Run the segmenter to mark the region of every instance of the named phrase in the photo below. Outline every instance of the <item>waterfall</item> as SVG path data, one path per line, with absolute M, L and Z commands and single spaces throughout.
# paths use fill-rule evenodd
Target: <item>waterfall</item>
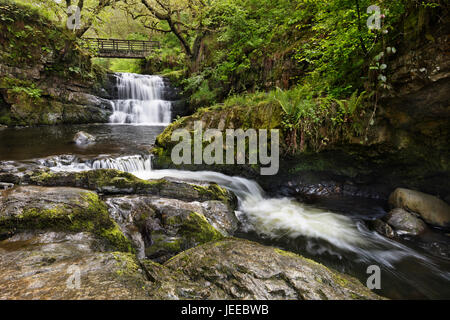
M 76 157 L 72 157 L 70 162 L 67 161 L 65 157 L 54 157 L 50 159 L 39 160 L 38 163 L 45 166 L 50 167 L 52 171 L 59 172 L 79 172 L 91 170 L 106 169 L 114 169 L 126 172 L 144 172 L 151 171 L 152 167 L 151 163 L 152 159 L 151 155 L 133 155 L 131 156 L 126 156 L 114 158 L 105 158 L 83 161 Z
M 336 247 L 346 251 L 357 253 L 359 258 L 366 261 L 375 260 L 389 267 L 393 267 L 392 262 L 398 261 L 406 257 L 413 257 L 422 261 L 428 260 L 405 246 L 380 236 L 354 221 L 349 217 L 303 204 L 289 198 L 275 198 L 267 197 L 261 187 L 254 181 L 239 177 L 232 177 L 216 172 L 199 172 L 175 170 L 153 170 L 151 164 L 151 155 L 146 156 L 136 155 L 124 157 L 100 159 L 83 163 L 75 160 L 70 164 L 60 164 L 50 167 L 54 171 L 81 171 L 101 169 L 115 169 L 131 173 L 144 180 L 170 178 L 180 180 L 216 183 L 231 191 L 237 196 L 239 203 L 239 210 L 250 224 L 250 229 L 265 237 L 274 238 L 288 237 L 294 239 L 301 236 L 313 239 L 324 240 Z
M 167 125 L 171 122 L 172 114 L 172 102 L 163 100 L 163 96 L 166 86 L 162 78 L 158 76 L 152 76 L 127 73 L 118 73 L 116 89 L 117 87 L 118 100 L 113 101 L 113 113 L 110 119 L 110 123 L 117 124 L 133 124 L 156 125 Z
M 116 158 L 109 158 L 97 160 L 92 163 L 92 169 L 114 169 L 126 172 L 136 172 L 147 171 L 151 170 L 151 156 L 145 156 L 135 155 L 137 156 L 132 156 Z

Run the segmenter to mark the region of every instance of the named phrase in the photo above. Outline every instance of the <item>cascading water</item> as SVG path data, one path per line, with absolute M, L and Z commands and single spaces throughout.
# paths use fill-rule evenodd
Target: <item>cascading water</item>
M 158 76 L 152 76 L 127 73 L 119 73 L 117 76 L 117 82 L 118 100 L 112 101 L 113 109 L 113 113 L 110 119 L 110 123 L 117 124 L 165 125 L 170 123 L 172 116 L 171 110 L 172 106 L 172 102 L 163 100 L 163 94 L 166 86 L 162 78 Z
M 71 172 L 77 172 L 102 169 L 113 169 L 128 172 L 146 172 L 151 170 L 151 155 L 134 155 L 132 156 L 126 156 L 114 158 L 102 158 L 93 160 L 81 161 L 77 157 L 72 157 L 70 163 L 65 159 L 61 159 L 61 157 L 56 157 L 42 161 L 38 161 L 39 164 L 49 167 L 56 172 L 62 172 L 66 171 Z
M 361 268 L 376 264 L 383 268 L 385 281 L 390 281 L 392 286 L 401 287 L 402 294 L 408 294 L 414 288 L 420 287 L 420 295 L 433 298 L 438 297 L 441 293 L 432 289 L 450 283 L 450 272 L 440 269 L 426 254 L 420 253 L 398 242 L 385 238 L 374 232 L 369 231 L 364 224 L 342 215 L 308 206 L 288 198 L 273 198 L 267 197 L 262 189 L 256 182 L 239 177 L 232 177 L 216 172 L 197 172 L 174 170 L 151 170 L 151 158 L 140 156 L 132 156 L 113 159 L 98 160 L 82 166 L 74 164 L 72 170 L 86 170 L 111 168 L 129 172 L 142 179 L 153 179 L 170 178 L 178 180 L 206 182 L 214 182 L 228 189 L 237 195 L 239 203 L 238 219 L 245 223 L 245 232 L 254 231 L 262 238 L 268 238 L 275 241 L 282 238 L 294 240 L 299 239 L 306 239 L 307 246 L 300 251 L 303 255 L 306 250 L 316 259 L 325 253 L 338 258 L 331 259 L 345 264 L 349 263 L 357 276 L 367 280 L 366 270 Z M 415 277 L 411 278 L 409 273 L 401 270 L 406 267 L 409 272 L 413 264 Z M 68 167 L 55 166 L 53 170 L 71 171 Z M 398 293 L 395 288 L 393 296 Z
M 449 285 L 450 279 L 450 272 L 443 270 L 428 256 L 395 241 L 383 237 L 377 233 L 371 231 L 362 223 L 345 216 L 306 205 L 289 198 L 273 198 L 267 197 L 262 189 L 256 182 L 239 177 L 231 177 L 215 172 L 197 172 L 173 170 L 158 170 L 154 171 L 140 171 L 132 173 L 142 179 L 152 179 L 171 178 L 180 180 L 214 182 L 228 189 L 237 195 L 239 203 L 239 210 L 243 216 L 238 219 L 248 224 L 247 232 L 253 230 L 263 238 L 277 239 L 286 238 L 294 242 L 298 239 L 306 239 L 306 248 L 300 250 L 303 255 L 307 250 L 316 259 L 325 253 L 335 257 L 331 260 L 340 261 L 336 266 L 348 264 L 356 276 L 367 279 L 366 267 L 370 265 L 375 265 L 384 269 L 384 281 L 392 282 L 391 286 L 398 286 L 391 295 L 395 296 L 399 290 L 406 294 L 416 293 L 431 298 L 439 297 L 442 292 L 436 291 L 432 288 Z M 409 269 L 412 264 L 415 275 L 413 279 L 407 272 L 400 270 Z

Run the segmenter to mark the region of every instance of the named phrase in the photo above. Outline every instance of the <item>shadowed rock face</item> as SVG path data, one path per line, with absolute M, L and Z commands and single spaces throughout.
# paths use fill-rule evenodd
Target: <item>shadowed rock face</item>
M 163 266 L 150 262 L 144 263 L 151 278 L 156 279 L 152 293 L 152 298 L 161 299 L 297 299 L 303 300 L 320 299 L 381 299 L 355 279 L 335 272 L 313 261 L 297 255 L 243 240 L 233 239 L 228 239 L 223 241 L 210 243 L 187 251 L 171 259 Z
M 210 241 L 220 239 L 234 234 L 238 227 L 238 221 L 232 209 L 224 203 L 216 200 L 201 202 L 187 202 L 175 199 L 161 198 L 150 196 L 123 196 L 121 197 L 108 198 L 106 202 L 110 208 L 110 213 L 119 224 L 126 235 L 132 239 L 140 258 L 148 257 L 158 262 L 164 262 L 173 256 L 185 250 Z

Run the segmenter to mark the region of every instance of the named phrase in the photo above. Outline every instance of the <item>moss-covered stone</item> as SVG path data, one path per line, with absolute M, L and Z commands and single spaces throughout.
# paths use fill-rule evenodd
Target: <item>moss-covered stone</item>
M 162 197 L 178 199 L 188 201 L 203 201 L 214 200 L 223 201 L 233 208 L 236 206 L 236 197 L 225 189 L 215 184 L 211 184 L 206 186 L 201 186 L 185 183 L 170 181 L 165 179 L 155 180 L 142 180 L 131 174 L 111 169 L 102 169 L 83 172 L 52 172 L 48 170 L 37 170 L 33 172 L 25 182 L 42 186 L 69 186 L 93 190 L 106 194 L 139 194 L 158 195 Z
M 209 224 L 204 215 L 194 212 L 192 212 L 187 219 L 183 221 L 180 230 L 181 234 L 187 238 L 195 241 L 202 244 L 211 241 L 216 241 L 221 239 L 224 237 L 214 227 Z
M 69 188 L 20 187 L 0 193 L 0 234 L 11 234 L 22 231 L 39 230 L 45 230 L 75 232 L 89 232 L 94 234 L 105 241 L 109 247 L 126 252 L 133 251 L 131 243 L 124 235 L 116 223 L 110 217 L 105 203 L 95 193 L 84 190 Z
M 192 212 L 186 215 L 184 214 L 175 215 L 168 217 L 163 217 L 164 231 L 157 231 L 151 232 L 150 236 L 152 241 L 150 246 L 145 249 L 146 256 L 157 260 L 158 261 L 164 261 L 177 254 L 192 247 L 212 241 L 222 240 L 225 237 L 209 223 L 204 215 L 196 212 Z
M 348 300 L 357 299 L 382 299 L 360 283 L 355 279 L 339 273 L 313 261 L 295 254 L 240 239 L 225 239 L 218 242 L 211 242 L 188 250 L 167 261 L 163 266 L 151 264 L 149 269 L 155 279 L 151 291 L 154 298 L 159 299 L 278 299 L 298 300 L 321 299 L 344 299 Z
M 149 298 L 146 288 L 148 282 L 147 278 L 135 256 L 131 253 L 113 251 L 105 252 L 97 237 L 89 233 L 55 232 L 49 230 L 45 231 L 31 231 L 18 234 L 4 241 L 0 241 L 0 283 L 2 287 L 0 294 L 0 300 L 30 300 L 90 300 L 145 299 Z

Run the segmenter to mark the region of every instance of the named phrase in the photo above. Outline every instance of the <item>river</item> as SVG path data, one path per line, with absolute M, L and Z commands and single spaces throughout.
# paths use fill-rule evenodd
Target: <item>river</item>
M 109 168 L 130 172 L 142 179 L 155 179 L 170 177 L 174 179 L 215 182 L 234 192 L 239 200 L 239 208 L 236 213 L 242 225 L 236 236 L 283 248 L 313 259 L 337 270 L 358 277 L 364 285 L 368 277 L 367 266 L 378 265 L 382 271 L 382 289 L 375 292 L 389 298 L 404 299 L 433 298 L 450 298 L 450 262 L 447 257 L 432 254 L 414 238 L 404 238 L 399 241 L 388 239 L 368 229 L 365 222 L 380 215 L 379 208 L 373 208 L 373 203 L 358 199 L 353 200 L 365 209 L 363 213 L 334 211 L 332 202 L 327 208 L 303 204 L 293 199 L 267 194 L 256 182 L 239 177 L 231 177 L 215 172 L 195 172 L 171 170 L 153 170 L 149 152 L 157 137 L 171 120 L 171 102 L 162 100 L 164 84 L 160 77 L 122 74 L 118 83 L 118 99 L 111 102 L 115 109 L 109 124 L 93 125 L 74 125 L 0 130 L 0 161 L 32 162 L 47 166 L 56 171 L 80 171 Z M 94 144 L 81 146 L 70 142 L 78 131 L 84 131 L 97 137 Z

